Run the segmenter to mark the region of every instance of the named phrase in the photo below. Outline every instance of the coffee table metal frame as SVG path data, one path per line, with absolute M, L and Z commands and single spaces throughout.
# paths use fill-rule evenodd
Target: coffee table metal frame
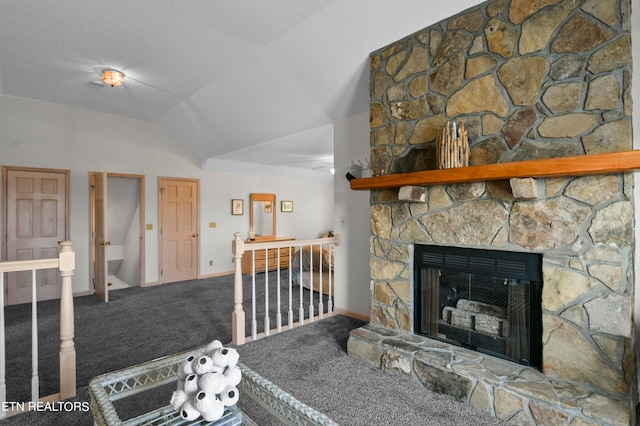
M 158 409 L 126 421 L 121 420 L 112 402 L 151 389 L 176 381 L 176 375 L 179 365 L 191 354 L 203 353 L 206 348 L 202 347 L 157 359 L 120 370 L 104 374 L 91 379 L 89 383 L 90 405 L 95 424 L 99 426 L 176 425 L 235 425 L 238 418 L 242 417 L 242 424 L 253 425 L 256 424 L 236 407 L 231 407 L 225 411 L 225 417 L 213 423 L 207 423 L 201 418 L 193 422 L 185 421 L 169 404 Z M 332 426 L 337 424 L 323 414 L 306 405 L 239 362 L 238 366 L 242 373 L 242 379 L 238 387 L 241 398 L 248 398 L 286 425 L 315 425 Z

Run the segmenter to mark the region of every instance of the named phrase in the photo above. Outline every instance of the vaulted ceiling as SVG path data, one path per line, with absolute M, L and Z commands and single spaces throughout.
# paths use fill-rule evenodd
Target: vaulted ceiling
M 153 121 L 205 162 L 211 158 L 308 169 L 328 169 L 333 161 L 333 121 L 368 109 L 369 53 L 412 33 L 479 3 L 473 0 L 244 0 L 112 0 L 108 2 L 93 0 L 58 0 L 47 2 L 39 0 L 0 0 L 0 94 L 62 104 Z M 99 86 L 101 70 L 112 67 L 125 73 L 125 84 L 116 88 Z

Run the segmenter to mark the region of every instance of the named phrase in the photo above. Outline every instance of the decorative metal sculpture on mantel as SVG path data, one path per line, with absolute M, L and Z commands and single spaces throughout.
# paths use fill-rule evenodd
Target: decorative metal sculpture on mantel
M 469 147 L 467 133 L 464 127 L 464 122 L 461 120 L 459 125 L 455 122 L 446 121 L 448 122 L 439 130 L 436 141 L 436 168 L 443 169 L 465 167 L 469 166 Z

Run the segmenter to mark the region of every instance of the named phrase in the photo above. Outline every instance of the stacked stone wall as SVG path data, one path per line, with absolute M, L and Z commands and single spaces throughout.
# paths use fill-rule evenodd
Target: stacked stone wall
M 448 120 L 463 120 L 469 135 L 472 165 L 631 150 L 631 95 L 630 0 L 499 0 L 487 2 L 418 32 L 371 54 L 371 171 L 374 176 L 434 169 L 436 131 Z M 372 286 L 371 323 L 402 333 L 413 332 L 413 280 L 412 259 L 414 243 L 538 252 L 543 254 L 543 373 L 549 377 L 579 383 L 632 399 L 635 386 L 635 356 L 633 346 L 633 215 L 632 180 L 630 174 L 537 180 L 485 182 L 427 187 L 420 202 L 400 200 L 397 190 L 371 191 L 371 268 Z
M 371 54 L 371 144 L 372 176 L 435 169 L 435 132 L 447 119 L 463 120 L 469 135 L 472 165 L 618 151 L 631 149 L 631 96 L 630 91 L 631 59 L 629 17 L 629 0 L 500 0 L 490 2 L 432 26 Z

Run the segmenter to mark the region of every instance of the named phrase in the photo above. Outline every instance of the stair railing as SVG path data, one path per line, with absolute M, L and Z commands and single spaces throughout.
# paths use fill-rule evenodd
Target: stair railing
M 31 271 L 32 297 L 32 363 L 31 386 L 31 399 L 34 403 L 39 401 L 54 402 L 70 398 L 76 395 L 76 354 L 74 340 L 74 312 L 72 288 L 72 278 L 75 268 L 75 253 L 72 248 L 72 241 L 61 241 L 59 254 L 58 258 L 0 262 L 0 405 L 11 408 L 14 404 L 7 403 L 5 329 L 4 307 L 5 303 L 5 273 Z M 61 278 L 60 321 L 59 379 L 59 393 L 40 398 L 39 393 L 38 350 L 37 302 L 36 271 L 41 270 L 58 268 Z M 12 410 L 7 410 L 1 409 L 0 418 L 16 413 Z M 24 404 L 15 404 L 19 408 L 15 411 L 23 411 Z
M 232 342 L 237 345 L 243 344 L 248 340 L 258 339 L 257 325 L 258 321 L 257 312 L 258 306 L 264 307 L 264 325 L 262 335 L 266 336 L 281 332 L 284 324 L 282 318 L 286 317 L 289 329 L 333 314 L 334 278 L 333 249 L 340 245 L 341 239 L 338 233 L 326 238 L 303 240 L 290 240 L 266 242 L 254 242 L 246 245 L 241 233 L 235 233 L 232 245 L 232 252 L 235 264 L 234 275 L 234 309 L 232 315 Z M 246 315 L 244 307 L 242 260 L 244 256 L 248 256 L 251 260 L 250 288 L 251 296 L 247 302 L 251 304 L 250 333 L 246 333 Z M 265 271 L 255 272 L 256 253 L 264 252 L 264 258 L 268 259 L 270 250 L 276 252 L 275 264 L 267 265 Z M 256 291 L 258 285 L 264 285 L 264 301 L 257 300 Z M 281 311 L 282 291 L 288 299 L 286 316 Z M 275 307 L 269 307 L 269 294 L 275 292 Z M 293 306 L 293 292 L 298 292 L 298 307 Z M 282 262 L 281 253 L 284 247 L 288 257 L 287 262 Z M 270 310 L 275 314 L 275 327 L 272 328 Z M 294 322 L 294 309 L 298 310 L 298 321 Z M 281 279 L 287 280 L 283 286 Z M 304 253 L 295 257 L 298 252 Z M 281 268 L 281 264 L 289 265 Z M 307 302 L 304 301 L 306 294 Z

